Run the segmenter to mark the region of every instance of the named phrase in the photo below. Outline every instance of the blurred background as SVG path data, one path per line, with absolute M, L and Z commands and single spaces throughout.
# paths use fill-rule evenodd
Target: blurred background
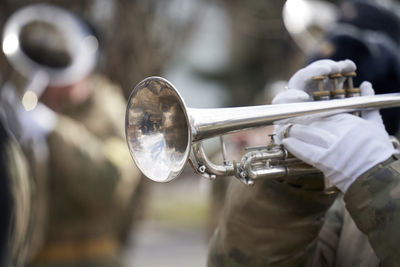
M 360 64 L 369 68 L 379 59 L 381 66 L 391 66 L 372 79 L 383 81 L 391 80 L 390 88 L 398 88 L 398 72 L 394 71 L 398 63 L 397 47 L 400 39 L 397 1 L 337 1 L 297 0 L 280 1 L 198 0 L 119 0 L 49 1 L 1 0 L 0 24 L 3 34 L 0 67 L 2 122 L 21 153 L 28 170 L 23 175 L 9 169 L 10 180 L 15 175 L 27 183 L 24 190 L 14 190 L 8 203 L 18 212 L 10 213 L 3 242 L 14 242 L 13 253 L 5 253 L 0 260 L 23 266 L 206 266 L 208 242 L 217 224 L 223 205 L 225 191 L 231 177 L 222 177 L 212 182 L 194 174 L 189 165 L 179 179 L 166 184 L 151 183 L 139 173 L 130 157 L 124 135 L 124 121 L 126 102 L 134 86 L 148 76 L 162 76 L 174 84 L 189 107 L 204 108 L 269 104 L 275 94 L 284 89 L 290 76 L 308 62 L 321 58 L 352 58 L 357 62 L 359 51 L 365 51 Z M 226 136 L 229 160 L 240 159 L 243 147 L 268 144 L 271 128 Z M 217 163 L 222 161 L 218 140 L 206 141 L 206 150 Z M 375 26 L 364 23 L 379 12 L 381 20 L 375 20 Z M 15 222 L 19 223 L 19 239 L 16 240 Z M 352 33 L 342 29 L 344 24 L 351 25 Z M 350 47 L 341 44 L 349 44 L 347 36 L 354 36 Z M 21 204 L 21 196 L 29 199 Z M 397 123 L 392 130 L 397 132 Z M 359 79 L 365 79 L 368 72 Z

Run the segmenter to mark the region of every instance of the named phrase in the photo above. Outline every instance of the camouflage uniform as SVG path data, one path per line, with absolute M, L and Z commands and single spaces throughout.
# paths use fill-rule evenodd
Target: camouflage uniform
M 123 244 L 121 237 L 129 224 L 134 210 L 139 208 L 134 201 L 134 195 L 140 181 L 141 174 L 131 163 L 131 158 L 124 139 L 124 117 L 126 104 L 121 92 L 104 78 L 100 76 L 93 75 L 88 82 L 93 89 L 93 93 L 82 105 L 71 107 L 64 107 L 62 114 L 58 114 L 58 122 L 55 129 L 48 135 L 47 140 L 49 148 L 49 175 L 46 182 L 47 214 L 46 229 L 43 246 L 36 255 L 31 266 L 120 266 L 119 257 Z
M 400 161 L 393 157 L 376 166 L 358 178 L 350 187 L 344 196 L 324 193 L 315 182 L 322 179 L 306 178 L 296 178 L 291 181 L 268 180 L 260 181 L 253 187 L 247 187 L 236 181 L 230 187 L 222 220 L 214 235 L 209 257 L 208 266 L 370 266 L 397 266 L 400 261 L 400 247 L 398 243 L 400 236 Z

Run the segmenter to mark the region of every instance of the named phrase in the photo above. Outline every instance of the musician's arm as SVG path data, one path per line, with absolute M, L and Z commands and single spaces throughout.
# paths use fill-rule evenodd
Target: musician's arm
M 397 266 L 400 261 L 400 160 L 392 158 L 385 162 L 376 166 L 359 177 L 349 188 L 344 197 L 346 203 L 346 207 L 353 218 L 358 228 L 366 234 L 372 247 L 384 266 Z
M 274 180 L 266 180 L 251 187 L 245 186 L 236 181 L 230 186 L 220 224 L 212 239 L 208 267 L 237 266 L 304 266 L 309 259 L 314 258 L 317 249 L 318 234 L 324 222 L 324 215 L 337 195 L 326 195 L 320 190 L 305 187 L 299 188 Z

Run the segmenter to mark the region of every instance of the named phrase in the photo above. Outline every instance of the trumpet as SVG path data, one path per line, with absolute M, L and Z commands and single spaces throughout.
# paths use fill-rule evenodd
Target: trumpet
M 322 113 L 336 114 L 346 112 L 357 112 L 368 109 L 378 109 L 396 107 L 400 106 L 400 93 L 342 98 L 344 90 L 339 90 L 333 100 L 301 103 L 210 109 L 188 108 L 176 88 L 166 79 L 159 77 L 148 77 L 138 84 L 131 93 L 127 105 L 125 121 L 126 140 L 133 159 L 137 166 L 147 178 L 157 182 L 170 182 L 179 176 L 189 161 L 195 171 L 205 178 L 214 179 L 219 176 L 234 176 L 246 184 L 251 185 L 256 179 L 283 178 L 288 176 L 316 174 L 321 172 L 291 156 L 285 148 L 271 141 L 268 145 L 248 149 L 239 162 L 229 162 L 224 155 L 224 163 L 219 165 L 209 160 L 202 145 L 203 140 L 251 128 L 270 125 L 277 121 L 307 115 Z M 352 73 L 348 75 L 349 91 L 355 96 L 357 92 L 356 88 L 352 88 L 352 78 L 356 74 Z M 318 91 L 314 96 L 323 99 L 327 95 L 322 91 Z M 315 80 L 320 84 L 325 77 L 316 77 Z M 225 146 L 222 142 L 222 154 L 225 155 Z

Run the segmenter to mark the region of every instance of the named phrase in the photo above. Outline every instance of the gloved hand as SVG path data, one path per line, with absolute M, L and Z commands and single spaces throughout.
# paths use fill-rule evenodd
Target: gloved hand
M 396 152 L 382 124 L 378 124 L 376 121 L 364 119 L 350 114 L 339 114 L 307 122 L 294 124 L 290 129 L 288 133 L 288 137 L 281 140 L 282 144 L 296 157 L 322 171 L 327 178 L 343 192 L 361 175 L 369 169 L 387 159 Z M 282 132 L 277 135 L 282 137 Z
M 18 107 L 17 114 L 19 121 L 21 125 L 22 133 L 21 138 L 20 136 L 22 142 L 31 139 L 35 140 L 39 138 L 45 138 L 55 127 L 58 120 L 57 114 L 50 109 L 42 103 L 38 103 L 34 110 L 26 111 L 21 105 Z
M 336 61 L 326 59 L 315 62 L 301 69 L 294 74 L 289 81 L 288 84 L 287 90 L 283 91 L 274 97 L 271 104 L 282 104 L 311 101 L 312 99 L 312 92 L 318 90 L 318 86 L 316 81 L 312 80 L 313 77 L 322 75 L 326 76 L 337 73 L 342 73 L 351 72 L 356 70 L 356 66 L 354 62 L 350 60 Z M 290 122 L 302 121 L 306 121 L 314 118 L 323 116 L 323 114 L 318 114 L 314 115 L 309 115 L 287 120 L 278 121 L 274 124 L 276 129 Z M 327 90 L 333 90 L 333 82 L 327 79 L 324 82 L 324 88 Z M 343 86 L 344 79 L 339 79 L 339 86 Z M 279 139 L 276 140 L 279 144 Z
M 327 76 L 336 73 L 343 73 L 356 71 L 356 66 L 354 62 L 350 60 L 335 61 L 327 59 L 316 61 L 296 72 L 289 81 L 287 90 L 280 93 L 274 97 L 271 104 L 281 104 L 301 102 L 312 101 L 312 92 L 317 91 L 317 82 L 312 80 L 313 77 L 323 75 Z M 287 120 L 283 120 L 275 123 L 275 127 L 276 129 L 290 122 L 302 121 L 306 121 L 314 118 L 323 116 L 325 114 L 316 114 Z M 362 96 L 371 95 L 375 94 L 371 84 L 367 82 L 363 82 L 360 86 Z M 363 118 L 370 119 L 374 118 L 380 122 L 381 124 L 382 120 L 378 110 L 374 110 L 372 111 L 366 111 L 362 112 Z M 324 88 L 327 90 L 331 90 L 333 85 L 328 79 L 324 83 Z M 339 80 L 339 86 L 343 86 L 344 79 Z M 280 132 L 277 129 L 276 132 Z
M 20 142 L 23 143 L 29 140 L 36 140 L 39 138 L 44 139 L 54 128 L 58 119 L 57 114 L 43 104 L 39 102 L 35 108 L 30 111 L 25 110 L 20 98 L 16 94 L 17 89 L 12 84 L 8 83 L 2 87 L 0 91 L 0 103 L 7 111 L 6 121 L 8 121 L 9 127 Z
M 275 129 L 277 142 L 283 144 L 293 155 L 307 163 L 321 170 L 328 179 L 340 189 L 345 192 L 356 178 L 375 165 L 389 158 L 395 151 L 385 130 L 379 111 L 362 111 L 362 118 L 347 114 L 343 114 L 326 117 L 324 115 L 308 116 L 276 122 Z M 312 83 L 312 77 L 319 75 L 328 75 L 333 73 L 355 71 L 355 64 L 349 60 L 336 62 L 329 60 L 320 60 L 298 71 L 289 82 L 289 89 L 277 95 L 273 100 L 274 104 L 301 102 L 307 101 L 311 98 L 306 92 L 312 93 L 314 87 L 309 87 Z M 367 81 L 360 85 L 361 95 L 374 95 L 372 85 Z M 288 139 L 283 137 L 284 133 L 287 127 L 287 123 L 297 123 L 290 127 Z

